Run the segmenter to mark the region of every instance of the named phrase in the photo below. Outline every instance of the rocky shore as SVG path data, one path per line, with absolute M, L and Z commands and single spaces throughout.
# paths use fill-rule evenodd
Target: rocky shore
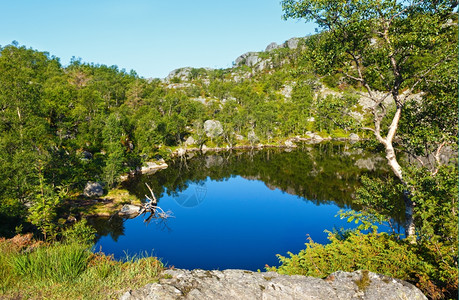
M 157 299 L 167 300 L 188 299 L 204 300 L 209 299 L 239 299 L 243 300 L 266 299 L 312 299 L 316 300 L 329 299 L 360 299 L 371 300 L 390 299 L 394 300 L 403 299 L 423 300 L 427 299 L 417 287 L 404 281 L 366 271 L 345 272 L 339 271 L 332 274 L 324 279 L 295 275 L 291 276 L 283 275 L 273 272 L 254 272 L 243 270 L 208 271 L 202 270 L 187 270 L 177 269 L 165 271 L 158 283 L 149 284 L 137 290 L 126 292 L 120 299 L 124 300 Z

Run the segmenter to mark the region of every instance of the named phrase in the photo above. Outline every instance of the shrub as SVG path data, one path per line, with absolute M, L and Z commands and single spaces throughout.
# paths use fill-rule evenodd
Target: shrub
M 276 267 L 267 267 L 267 271 L 275 271 L 282 274 L 292 275 L 296 274 L 323 278 L 334 272 L 339 270 L 351 272 L 358 270 L 366 270 L 415 283 L 426 295 L 433 299 L 441 299 L 449 292 L 451 296 L 457 288 L 457 269 L 456 273 L 456 285 L 451 279 L 452 270 L 448 275 L 439 276 L 437 262 L 427 259 L 432 253 L 429 249 L 416 246 L 385 233 L 364 234 L 357 231 L 349 233 L 344 237 L 334 233 L 329 233 L 330 244 L 324 245 L 316 243 L 309 239 L 305 249 L 296 254 L 289 252 L 290 257 L 278 256 L 282 266 Z

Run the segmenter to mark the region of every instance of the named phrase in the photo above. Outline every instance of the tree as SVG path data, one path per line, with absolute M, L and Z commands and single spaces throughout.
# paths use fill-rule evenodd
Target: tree
M 125 150 L 123 145 L 121 141 L 124 134 L 123 129 L 121 125 L 120 117 L 115 114 L 111 114 L 107 120 L 104 129 L 102 133 L 104 139 L 104 143 L 106 150 L 106 155 L 107 155 L 105 168 L 104 169 L 104 177 L 105 181 L 110 187 L 114 185 L 118 181 L 117 177 L 119 176 L 123 169 L 123 164 L 125 160 Z
M 45 240 L 53 235 L 56 231 L 56 226 L 55 222 L 57 206 L 61 201 L 63 195 L 65 190 L 61 189 L 60 193 L 56 193 L 53 187 L 46 183 L 43 174 L 43 167 L 39 164 L 38 171 L 39 183 L 35 194 L 35 198 L 29 210 L 29 217 L 30 222 L 38 227 L 44 236 Z
M 407 1 L 369 0 L 362 1 L 316 0 L 282 0 L 284 18 L 298 18 L 316 22 L 322 32 L 309 42 L 314 44 L 311 56 L 318 70 L 324 74 L 342 73 L 348 80 L 355 82 L 357 90 L 362 89 L 366 92 L 360 94 L 373 102 L 371 109 L 373 116 L 373 126 L 367 129 L 372 131 L 376 139 L 384 146 L 388 163 L 395 175 L 405 187 L 406 224 L 405 229 L 407 237 L 414 242 L 416 234 L 413 216 L 414 203 L 411 196 L 414 186 L 410 185 L 400 164 L 394 146 L 403 110 L 407 102 L 415 98 L 419 105 L 429 108 L 429 103 L 425 102 L 421 93 L 431 85 L 432 76 L 440 69 L 450 72 L 457 72 L 457 14 L 454 11 L 457 6 L 457 1 L 425 1 L 421 0 Z M 451 143 L 451 139 L 438 142 L 436 151 L 441 153 L 444 143 Z M 457 75 L 455 82 L 443 82 L 444 84 L 457 86 Z M 449 70 L 445 65 L 456 66 Z

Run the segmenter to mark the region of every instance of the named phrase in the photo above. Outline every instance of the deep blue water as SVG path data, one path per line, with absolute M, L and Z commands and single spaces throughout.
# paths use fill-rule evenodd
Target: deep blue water
M 331 230 L 335 227 L 349 228 L 354 226 L 335 216 L 341 208 L 331 202 L 319 205 L 298 196 L 289 194 L 273 187 L 269 188 L 262 181 L 246 179 L 240 176 L 235 176 L 222 180 L 212 180 L 208 177 L 199 184 L 190 183 L 184 191 L 174 195 L 164 194 L 158 205 L 165 210 L 171 210 L 175 218 L 170 218 L 165 222 L 153 220 L 147 225 L 142 217 L 125 220 L 123 232 L 114 238 L 110 235 L 102 236 L 95 246 L 107 254 L 114 254 L 116 259 L 126 258 L 126 253 L 130 255 L 145 254 L 157 256 L 168 266 L 180 268 L 222 269 L 233 268 L 254 270 L 263 269 L 265 265 L 279 265 L 276 254 L 287 255 L 288 251 L 296 253 L 305 248 L 308 234 L 315 242 L 327 243 L 325 229 Z

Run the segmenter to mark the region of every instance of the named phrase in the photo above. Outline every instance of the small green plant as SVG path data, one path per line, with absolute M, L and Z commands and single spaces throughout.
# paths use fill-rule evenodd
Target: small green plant
M 89 245 L 93 243 L 95 238 L 96 230 L 88 224 L 86 219 L 82 219 L 81 221 L 75 223 L 74 225 L 63 232 L 63 238 L 66 243 L 74 243 L 72 242 L 80 243 L 85 245 Z
M 355 282 L 359 289 L 359 290 L 364 291 L 370 286 L 371 282 L 371 281 L 369 277 L 369 271 L 367 270 L 362 270 L 361 273 L 361 277 L 357 280 Z

